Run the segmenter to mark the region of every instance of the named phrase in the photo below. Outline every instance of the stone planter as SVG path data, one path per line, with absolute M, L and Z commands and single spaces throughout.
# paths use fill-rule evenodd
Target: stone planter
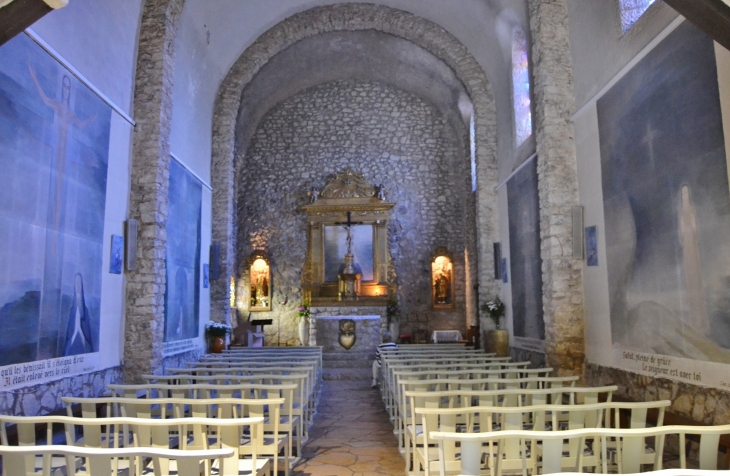
M 310 332 L 309 325 L 309 320 L 304 318 L 300 318 L 298 325 L 298 331 L 300 343 L 303 346 L 309 346 L 309 336 Z
M 500 329 L 486 330 L 486 353 L 494 353 L 499 357 L 505 357 L 509 356 L 509 334 L 507 330 Z

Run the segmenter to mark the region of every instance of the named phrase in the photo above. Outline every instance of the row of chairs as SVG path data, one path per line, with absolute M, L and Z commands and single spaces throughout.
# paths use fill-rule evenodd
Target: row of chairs
M 263 476 L 270 471 L 269 459 L 257 457 L 256 440 L 263 430 L 264 418 L 196 418 L 192 417 L 167 419 L 149 418 L 92 418 L 60 416 L 24 417 L 0 416 L 2 445 L 0 451 L 3 456 L 3 473 L 9 476 L 22 476 L 60 474 L 86 476 L 98 476 L 106 474 L 124 474 L 135 476 L 152 473 L 156 475 L 178 475 Z M 53 435 L 58 424 L 64 427 L 65 445 L 54 445 Z M 11 424 L 17 427 L 18 446 L 9 446 L 8 429 Z M 246 436 L 253 441 L 247 458 L 243 458 L 240 449 Z M 37 440 L 38 428 L 45 439 Z M 57 451 L 58 446 L 67 450 Z M 25 448 L 24 452 L 15 448 Z
M 69 447 L 121 450 L 125 455 L 103 454 L 118 469 L 124 469 L 126 474 L 142 474 L 151 470 L 156 474 L 209 474 L 262 476 L 270 472 L 277 473 L 282 459 L 287 476 L 299 457 L 318 397 L 321 377 L 321 348 L 292 348 L 284 352 L 267 347 L 255 353 L 244 352 L 227 354 L 207 360 L 176 371 L 175 375 L 162 376 L 148 375 L 142 385 L 109 385 L 110 396 L 95 399 L 67 397 L 63 399 L 69 411 L 68 417 L 44 417 L 40 420 L 23 417 L 7 417 L 3 422 L 4 445 L 8 442 L 6 425 L 17 425 L 20 445 L 36 448 L 35 425 L 49 421 L 44 447 L 52 446 L 51 434 L 53 423 L 66 425 L 65 440 Z M 91 460 L 64 454 L 64 458 L 50 458 L 45 450 L 41 459 L 23 456 L 24 466 L 45 474 L 47 466 L 65 474 L 91 474 L 88 468 Z M 149 456 L 151 449 L 166 450 L 174 447 L 200 455 L 196 469 L 192 469 L 194 457 L 184 457 L 186 468 L 170 467 L 176 453 Z M 72 408 L 81 407 L 81 417 L 72 417 Z M 131 456 L 136 450 L 141 454 Z
M 658 413 L 657 424 L 661 425 L 669 401 L 629 404 L 612 402 L 612 396 L 617 387 L 575 387 L 577 378 L 550 377 L 551 369 L 526 369 L 522 364 L 495 360 L 485 365 L 484 354 L 477 357 L 473 351 L 435 346 L 418 350 L 405 347 L 383 352 L 383 397 L 398 434 L 405 460 L 406 471 L 448 474 L 501 474 L 505 471 L 527 474 L 571 470 L 575 471 L 608 469 L 626 472 L 646 464 L 653 465 L 664 446 L 655 444 L 651 447 L 645 437 L 623 440 L 609 437 L 603 446 L 592 439 L 571 441 L 555 438 L 560 444 L 549 442 L 545 447 L 540 439 L 497 439 L 497 435 L 506 435 L 510 432 L 537 432 L 549 430 L 551 434 L 615 426 L 628 412 L 630 431 L 640 432 L 648 426 L 647 416 L 650 409 Z M 479 440 L 479 435 L 488 434 L 492 437 Z M 482 371 L 475 370 L 481 363 Z

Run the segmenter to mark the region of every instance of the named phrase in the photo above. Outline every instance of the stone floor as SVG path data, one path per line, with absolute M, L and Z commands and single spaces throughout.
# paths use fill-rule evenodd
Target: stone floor
M 357 476 L 404 475 L 404 461 L 397 448 L 397 441 L 377 389 L 370 389 L 370 380 L 356 381 L 324 381 L 319 404 L 310 433 L 310 438 L 303 450 L 303 457 L 299 464 L 294 467 L 293 476 Z

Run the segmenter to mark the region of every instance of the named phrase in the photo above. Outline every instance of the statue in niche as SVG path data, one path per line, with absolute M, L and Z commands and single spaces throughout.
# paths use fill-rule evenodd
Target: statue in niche
M 270 310 L 271 304 L 270 267 L 268 262 L 264 258 L 256 257 L 250 265 L 250 310 Z
M 437 255 L 432 262 L 432 300 L 434 307 L 439 308 L 449 308 L 453 307 L 453 265 L 449 256 L 443 255 Z M 448 253 L 444 249 L 443 253 Z
M 447 276 L 443 273 L 440 273 L 436 280 L 435 287 L 436 302 L 439 304 L 444 304 L 448 302 L 448 289 L 449 281 Z

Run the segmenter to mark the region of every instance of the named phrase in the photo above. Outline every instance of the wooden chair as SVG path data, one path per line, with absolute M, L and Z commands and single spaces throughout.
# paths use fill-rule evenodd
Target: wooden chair
M 561 472 L 563 467 L 561 450 L 564 440 L 578 440 L 580 444 L 589 439 L 595 441 L 602 460 L 601 470 L 604 475 L 608 473 L 607 445 L 610 439 L 621 443 L 616 446 L 618 464 L 616 470 L 619 474 L 637 474 L 636 468 L 642 464 L 637 456 L 636 446 L 641 446 L 646 438 L 656 437 L 657 446 L 652 465 L 653 474 L 672 474 L 685 475 L 698 474 L 707 475 L 709 471 L 718 470 L 717 464 L 720 436 L 730 434 L 730 425 L 710 426 L 688 426 L 670 425 L 660 427 L 631 429 L 597 428 L 548 432 L 538 431 L 501 431 L 466 434 L 460 433 L 433 432 L 430 436 L 441 445 L 443 441 L 451 440 L 459 443 L 461 448 L 462 474 L 469 476 L 481 474 L 483 445 L 490 441 L 498 445 L 502 441 L 509 439 L 518 439 L 542 442 L 543 448 L 542 470 L 544 474 Z M 680 452 L 680 470 L 662 471 L 663 442 L 668 435 L 678 435 L 681 448 L 685 444 L 687 435 L 693 435 L 694 439 L 699 439 L 699 470 L 686 469 L 687 461 L 683 451 Z M 576 456 L 575 466 L 581 467 L 581 453 Z M 498 476 L 503 472 L 498 469 L 494 472 Z M 522 474 L 527 475 L 526 467 L 523 467 Z
M 10 476 L 40 475 L 50 476 L 56 469 L 49 464 L 54 457 L 61 457 L 70 461 L 85 460 L 85 465 L 78 466 L 73 464 L 63 467 L 63 473 L 68 476 L 81 474 L 110 475 L 115 467 L 119 467 L 119 460 L 133 460 L 143 458 L 152 459 L 152 474 L 156 476 L 166 476 L 170 474 L 162 471 L 163 466 L 171 466 L 169 461 L 175 461 L 176 472 L 177 476 L 211 476 L 210 464 L 203 464 L 211 460 L 229 457 L 233 455 L 233 450 L 225 449 L 218 449 L 194 451 L 156 448 L 89 448 L 60 445 L 33 445 L 31 446 L 0 446 L 0 455 L 3 461 L 3 474 Z M 36 465 L 35 461 L 41 461 L 41 467 Z
M 69 447 L 76 446 L 101 449 L 146 447 L 169 449 L 171 430 L 179 435 L 177 441 L 180 449 L 185 450 L 199 448 L 188 448 L 202 442 L 203 450 L 214 449 L 222 449 L 231 450 L 230 455 L 215 461 L 211 467 L 217 468 L 221 476 L 263 476 L 271 470 L 268 459 L 258 458 L 254 447 L 251 458 L 240 459 L 240 445 L 245 429 L 257 436 L 263 423 L 263 418 L 239 418 L 225 419 L 193 418 L 153 419 L 116 417 L 112 418 L 83 418 L 62 416 L 24 417 L 0 416 L 0 433 L 3 444 L 7 445 L 7 425 L 12 424 L 17 425 L 19 434 L 28 435 L 35 432 L 36 425 L 64 424 L 66 443 Z M 140 457 L 136 460 L 114 460 L 113 472 L 123 470 L 133 475 L 139 475 L 148 465 Z M 66 467 L 86 476 L 97 476 L 97 473 L 78 471 L 85 466 L 77 461 L 67 460 Z M 175 462 L 162 459 L 159 463 L 162 474 L 176 472 Z M 110 428 L 113 435 L 126 435 L 128 430 L 129 438 L 116 438 L 100 439 L 102 428 Z M 208 438 L 209 433 L 217 435 L 215 442 L 211 443 Z M 210 471 L 210 467 L 200 467 L 197 472 Z M 33 461 L 26 461 L 25 466 L 29 468 Z M 78 437 L 77 429 L 81 430 L 81 438 Z

